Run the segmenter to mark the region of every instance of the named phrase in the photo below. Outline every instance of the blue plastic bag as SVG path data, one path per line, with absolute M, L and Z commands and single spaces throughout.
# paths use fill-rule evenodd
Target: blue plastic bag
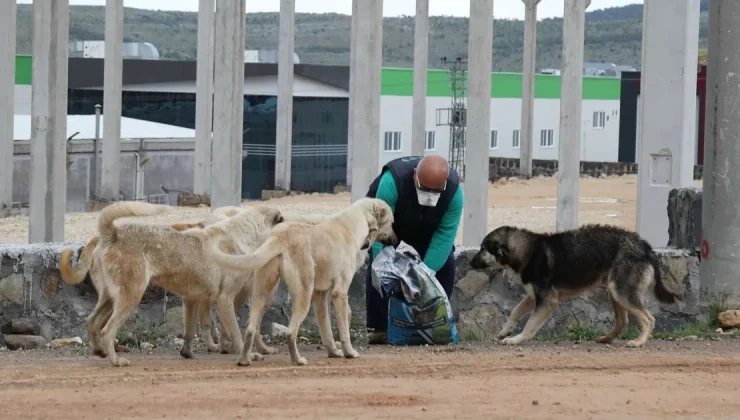
M 408 251 L 398 252 L 392 245 L 383 248 L 373 262 L 371 268 L 373 286 L 384 298 L 388 298 L 388 320 L 387 335 L 389 343 L 397 345 L 447 344 L 451 343 L 458 344 L 458 335 L 452 309 L 447 295 L 433 273 L 416 254 Z

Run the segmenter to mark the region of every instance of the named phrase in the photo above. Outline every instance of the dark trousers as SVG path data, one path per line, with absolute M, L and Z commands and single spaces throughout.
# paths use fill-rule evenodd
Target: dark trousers
M 371 268 L 368 267 L 366 278 L 366 301 L 367 317 L 366 324 L 367 328 L 376 331 L 386 331 L 388 320 L 388 299 L 384 299 L 376 289 L 372 286 Z M 455 262 L 454 253 L 455 249 L 454 246 L 445 263 L 440 270 L 436 272 L 436 278 L 449 298 L 451 299 L 454 285 L 455 271 Z M 370 264 L 373 263 L 372 252 L 370 252 Z

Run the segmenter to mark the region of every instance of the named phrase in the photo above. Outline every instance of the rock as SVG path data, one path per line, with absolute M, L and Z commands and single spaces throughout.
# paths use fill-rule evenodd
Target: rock
M 668 220 L 668 236 L 669 234 L 668 246 L 683 249 L 690 249 L 701 250 L 701 244 L 702 197 L 702 190 L 698 188 L 674 188 L 669 192 L 667 208 Z
M 46 339 L 40 336 L 34 335 L 8 334 L 4 334 L 5 345 L 11 350 L 16 350 L 20 349 L 25 350 L 31 350 L 45 347 L 48 343 Z
M 718 316 L 718 319 L 723 328 L 740 328 L 740 310 L 729 310 L 721 312 Z
M 37 323 L 29 319 L 19 318 L 18 319 L 14 319 L 2 326 L 0 330 L 3 334 L 33 335 L 37 336 L 41 334 L 41 326 Z
M 73 337 L 71 338 L 63 338 L 55 339 L 51 341 L 51 346 L 54 348 L 72 347 L 79 346 L 84 346 L 83 340 L 79 337 Z
M 271 325 L 271 330 L 270 335 L 273 337 L 284 337 L 287 335 L 288 331 L 288 327 L 280 324 L 278 323 L 273 322 Z
M 22 307 L 24 303 L 23 295 L 24 283 L 24 278 L 22 273 L 15 273 L 5 278 L 0 278 L 0 307 L 7 306 L 18 306 Z
M 141 350 L 150 350 L 154 348 L 154 345 L 150 343 L 146 342 L 142 342 L 140 345 Z

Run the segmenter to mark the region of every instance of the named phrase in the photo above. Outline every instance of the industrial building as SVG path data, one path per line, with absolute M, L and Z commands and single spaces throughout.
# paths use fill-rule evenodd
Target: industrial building
M 330 192 L 338 184 L 346 184 L 349 78 L 349 67 L 295 64 L 291 186 L 295 191 Z M 581 161 L 604 162 L 634 162 L 636 154 L 637 110 L 639 95 L 639 72 L 623 71 L 620 77 L 583 77 Z M 196 61 L 123 59 L 123 117 L 194 129 L 195 121 Z M 262 190 L 274 188 L 277 76 L 277 64 L 247 62 L 245 66 L 244 160 L 242 179 L 242 196 L 246 199 L 259 198 Z M 398 156 L 411 153 L 413 69 L 384 68 L 382 72 L 379 167 Z M 512 73 L 492 73 L 490 138 L 486 139 L 491 157 L 519 158 L 522 74 Z M 533 159 L 556 160 L 558 156 L 561 81 L 559 75 L 537 74 L 535 80 Z M 450 86 L 450 73 L 445 70 L 429 70 L 427 78 L 426 135 L 426 153 L 449 156 L 453 92 Z M 103 59 L 69 57 L 68 115 L 93 115 L 97 104 L 103 104 Z M 15 114 L 31 115 L 31 56 L 17 56 L 16 64 Z M 697 125 L 697 162 L 701 163 L 702 155 L 703 117 Z M 703 85 L 700 81 L 697 91 L 697 104 L 702 103 Z M 704 109 L 697 105 L 697 118 Z

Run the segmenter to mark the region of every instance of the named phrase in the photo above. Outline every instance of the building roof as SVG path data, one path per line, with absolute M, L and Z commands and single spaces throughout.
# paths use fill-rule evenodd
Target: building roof
M 149 60 L 123 59 L 123 85 L 161 84 L 171 82 L 195 82 L 197 61 Z M 68 76 L 69 89 L 98 88 L 104 85 L 104 58 L 82 58 L 70 57 Z M 305 64 L 295 64 L 294 68 L 295 74 L 321 83 L 348 91 L 349 87 L 349 67 Z M 381 94 L 385 96 L 413 96 L 413 68 L 383 68 L 381 78 Z M 619 100 L 622 83 L 618 77 L 595 77 L 583 76 L 583 99 L 598 100 Z M 492 98 L 521 98 L 522 84 L 522 75 L 518 73 L 492 73 Z M 561 75 L 536 74 L 535 79 L 535 97 L 542 99 L 560 99 Z M 429 69 L 428 74 L 427 97 L 450 97 L 449 72 L 445 70 Z M 278 65 L 274 63 L 245 63 L 245 77 L 276 76 Z M 31 56 L 18 56 L 16 62 L 16 84 L 31 84 Z
M 125 139 L 156 138 L 195 138 L 195 130 L 176 126 L 135 119 L 131 118 L 121 117 L 121 138 Z M 79 132 L 73 139 L 95 139 L 95 115 L 67 115 L 67 138 Z M 14 115 L 14 140 L 30 140 L 31 136 L 31 115 Z M 102 138 L 104 124 L 101 115 L 100 124 L 100 134 Z

